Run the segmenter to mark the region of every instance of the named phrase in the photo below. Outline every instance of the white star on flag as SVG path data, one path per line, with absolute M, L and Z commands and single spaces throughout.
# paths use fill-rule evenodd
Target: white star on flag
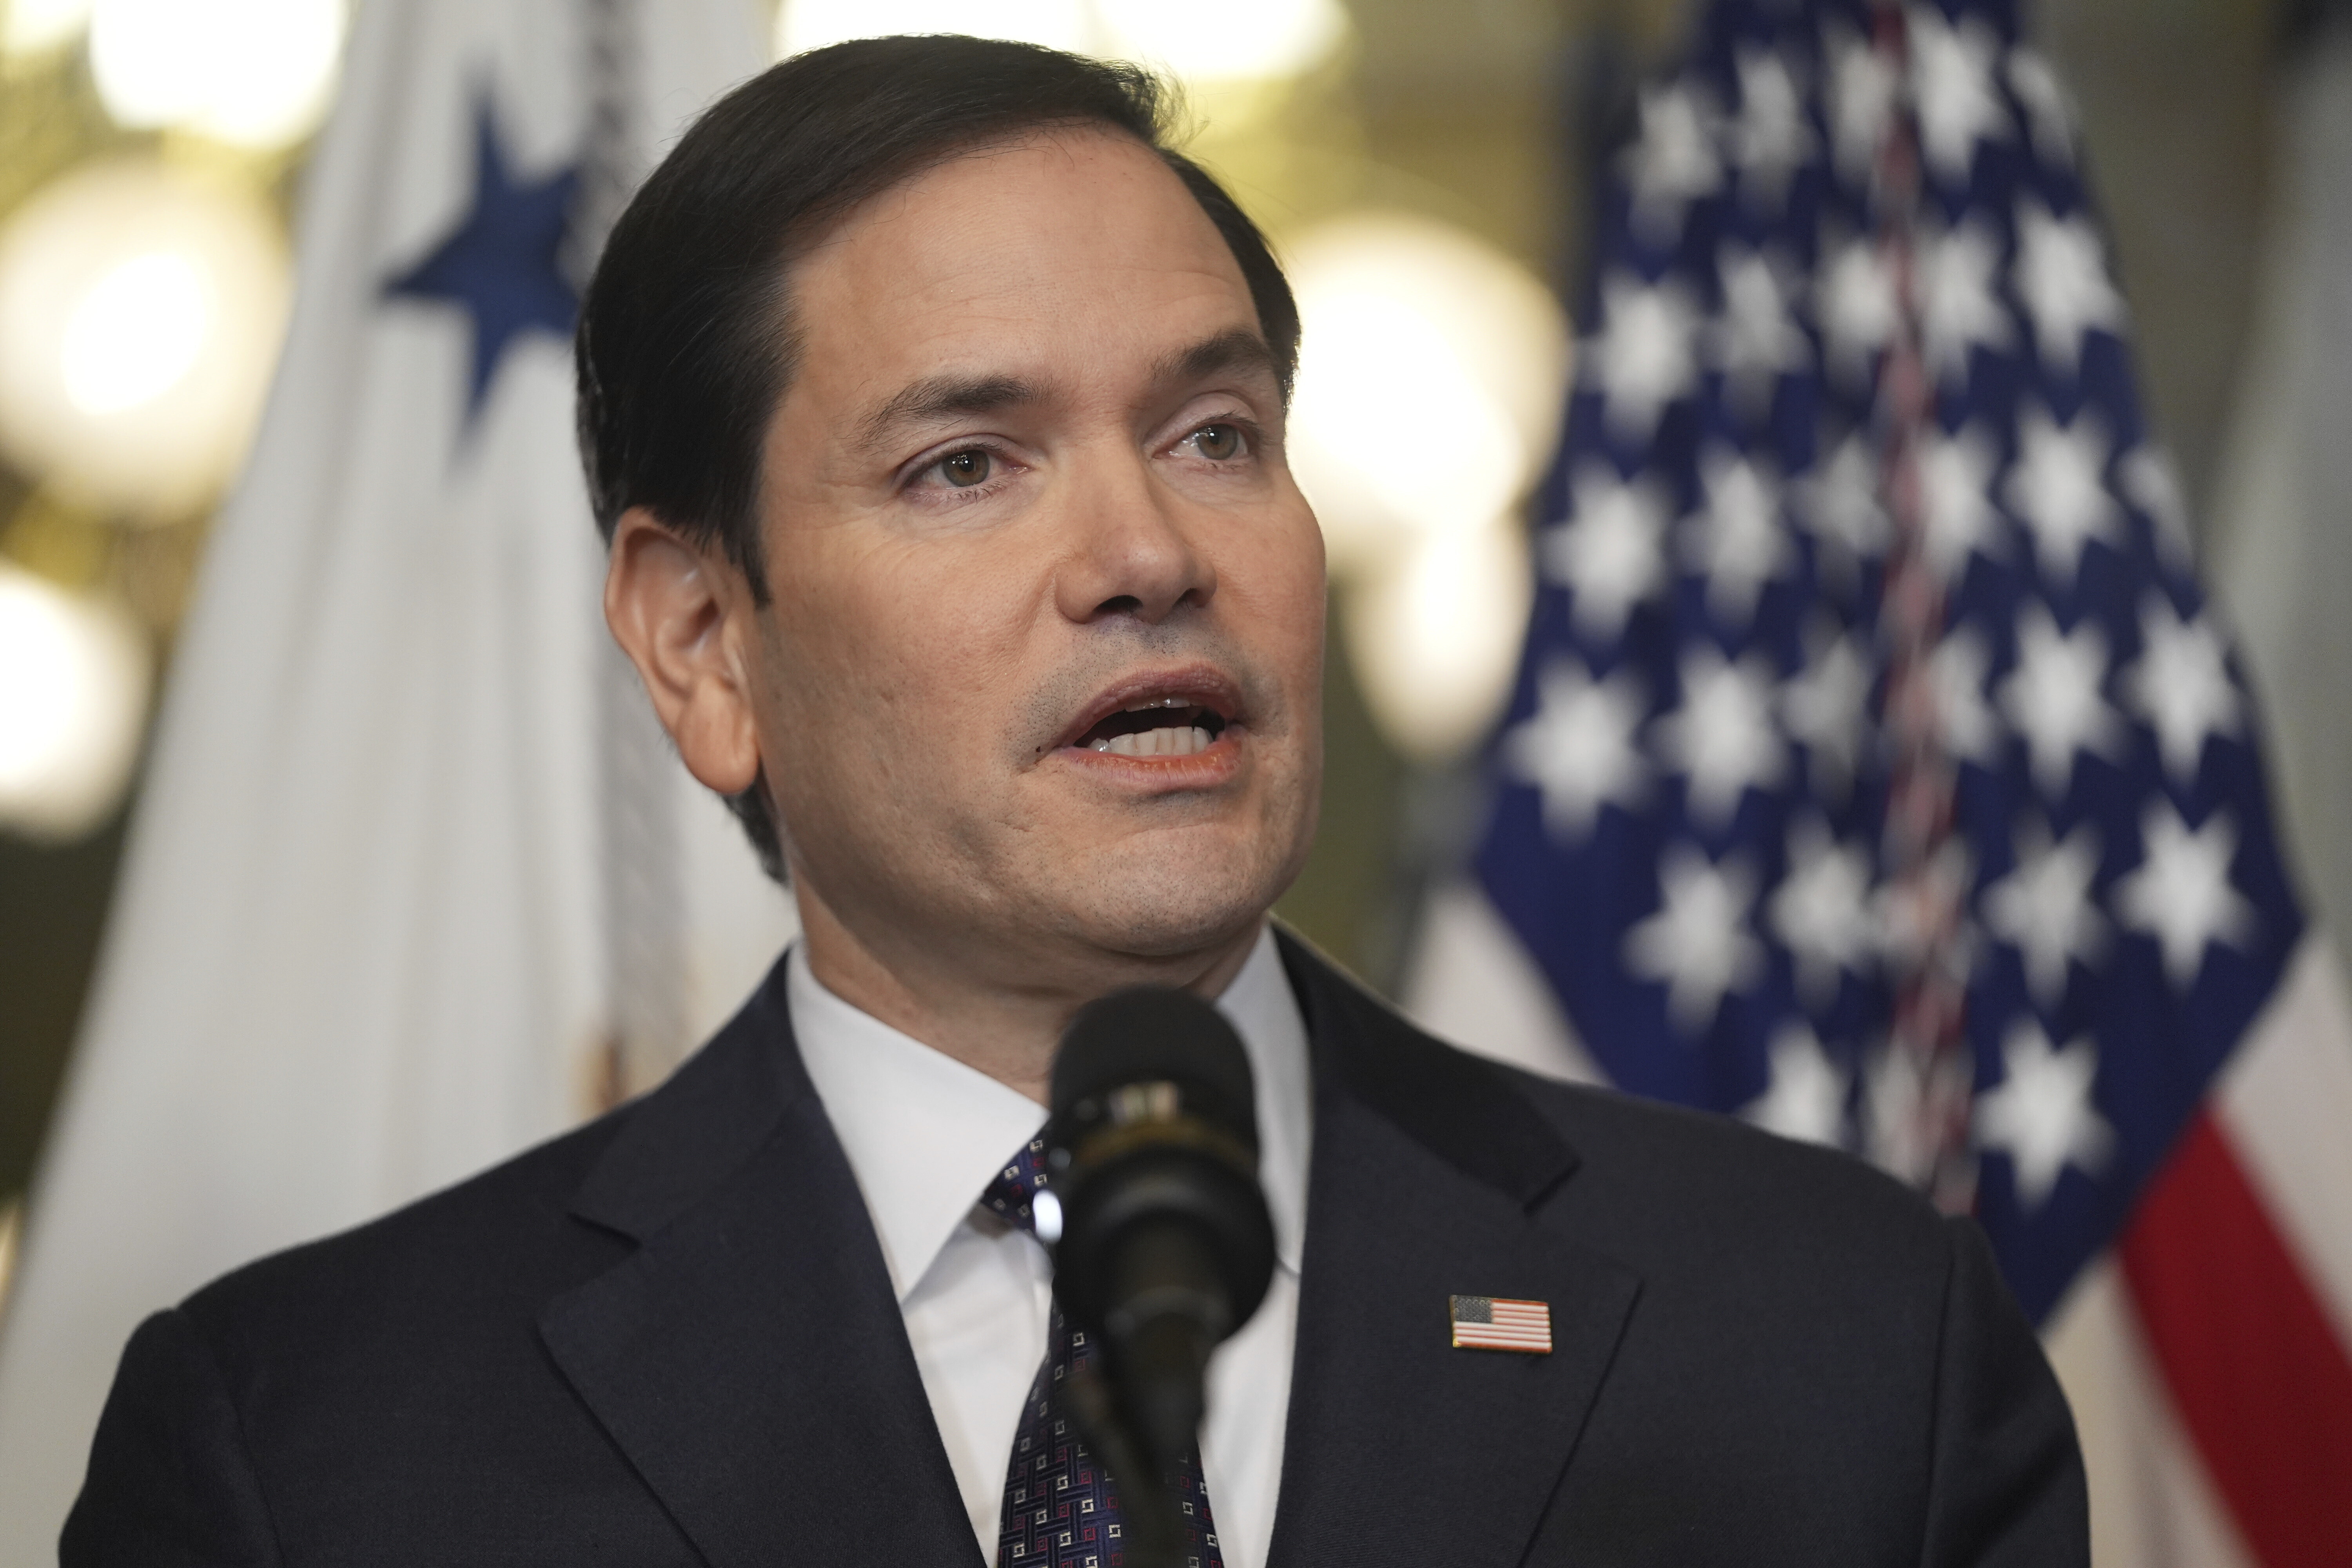
M 2092 963 L 2104 949 L 2105 923 L 2089 896 L 2099 860 L 2095 828 L 2088 822 L 2077 826 L 2062 843 L 2052 845 L 2046 825 L 2033 817 L 2018 836 L 2016 868 L 1984 890 L 1983 908 L 1986 927 L 2019 952 L 2030 990 L 2043 1009 L 2054 1008 L 2063 997 L 2071 963 Z
M 1632 188 L 1633 227 L 1648 244 L 1665 246 L 1678 238 L 1688 203 L 1720 190 L 1724 174 L 1713 143 L 1709 110 L 1687 86 L 1679 83 L 1643 88 L 1639 100 L 1640 135 L 1623 153 L 1622 166 Z
M 1708 609 L 1727 629 L 1744 630 L 1752 616 L 1764 584 L 1782 576 L 1794 557 L 1786 531 L 1780 521 L 1780 488 L 1736 448 L 1717 444 L 1702 458 L 1703 505 L 1684 527 L 1681 553 L 1685 568 L 1706 575 Z
M 2092 539 L 2119 549 L 2123 511 L 2101 479 L 2108 444 L 2095 415 L 2084 413 L 2071 425 L 2060 426 L 2042 409 L 2030 409 L 2020 415 L 2020 455 L 2006 481 L 2007 500 L 2031 529 L 2042 574 L 2053 587 L 2071 586 L 2079 572 L 2084 550 Z
M 1729 137 L 1733 158 L 1741 171 L 1741 193 L 1750 207 L 1770 214 L 1780 210 L 1791 175 L 1811 158 L 1815 143 L 1796 82 L 1784 58 L 1777 51 L 1742 46 L 1736 59 L 1742 105 Z
M 1809 1006 L 1819 1009 L 1834 1000 L 1843 972 L 1860 972 L 1876 945 L 1870 903 L 1873 871 L 1870 857 L 1859 847 L 1837 841 L 1819 816 L 1808 816 L 1796 822 L 1788 837 L 1788 870 L 1768 901 L 1767 918 L 1792 957 L 1796 982 Z
M 2231 883 L 2231 865 L 2237 848 L 2236 830 L 2225 812 L 2218 811 L 2200 828 L 2191 830 L 2170 803 L 2159 798 L 2149 806 L 2143 819 L 2144 864 L 2115 886 L 2115 907 L 2124 923 L 2155 937 L 2160 947 L 2167 976 L 2177 990 L 2187 991 L 2200 976 L 2209 946 L 2216 942 L 2242 948 L 2253 934 L 2254 908 Z
M 1790 312 L 1780 279 L 1770 260 L 1757 252 L 1734 245 L 1726 245 L 1719 269 L 1725 305 L 1713 334 L 1714 355 L 1736 405 L 1752 415 L 1766 408 L 1776 381 L 1782 373 L 1802 369 L 1809 358 L 1810 343 Z
M 2074 115 L 2069 98 L 2055 70 L 2042 55 L 2027 45 L 2012 47 L 2007 68 L 2011 86 L 2024 110 L 2034 148 L 2042 161 L 2057 168 L 2071 167 L 2074 161 Z
M 1850 178 L 1862 178 L 1872 169 L 1896 94 L 1896 82 L 1893 71 L 1865 37 L 1834 23 L 1824 28 L 1831 58 L 1829 93 L 1833 148 L 1837 163 Z
M 2222 639 L 2201 616 L 2184 622 L 2163 593 L 2152 589 L 2142 603 L 2142 654 L 2123 678 L 2124 689 L 2135 709 L 2152 724 L 2168 773 L 2185 788 L 2194 784 L 2208 737 L 2241 733 L 2241 703 L 2228 669 Z
M 1711 1026 L 1727 994 L 1748 990 L 1767 967 L 1764 945 L 1746 928 L 1756 889 L 1753 872 L 1736 856 L 1718 868 L 1690 844 L 1679 841 L 1664 851 L 1660 867 L 1662 908 L 1628 929 L 1624 942 L 1624 959 L 1633 974 L 1666 984 L 1668 1013 L 1678 1030 L 1697 1037 Z
M 1668 509 L 1654 482 L 1646 477 L 1629 484 L 1605 464 L 1595 462 L 1580 467 L 1571 484 L 1574 517 L 1546 531 L 1540 547 L 1548 578 L 1572 591 L 1571 617 L 1578 629 L 1589 637 L 1610 640 L 1618 636 L 1632 607 L 1661 589 L 1667 576 L 1664 543 Z
M 2152 521 L 2157 544 L 2169 564 L 2185 573 L 2194 569 L 2193 547 L 2187 504 L 2176 472 L 2168 456 L 2159 448 L 2141 443 L 2116 462 L 2117 479 L 2123 494 Z
M 2030 602 L 2017 616 L 2019 661 L 2002 685 L 2000 705 L 2029 746 L 2031 767 L 2037 788 L 2053 804 L 2063 797 L 2072 780 L 2076 756 L 2085 751 L 2117 762 L 2127 733 L 2119 715 L 2101 694 L 2109 662 L 2105 636 L 2095 621 L 2086 616 L 2071 634 L 2062 634 L 2046 605 Z
M 2011 313 L 1994 293 L 1994 279 L 2000 259 L 2000 242 L 1981 216 L 1973 215 L 1958 226 L 1925 242 L 1919 253 L 1916 279 L 1924 358 L 1938 382 L 1966 382 L 1972 348 L 2006 349 L 2015 342 Z
M 1938 1140 L 1922 1111 L 1929 1099 L 1929 1079 L 1919 1057 L 1898 1042 L 1889 1040 L 1874 1050 L 1865 1062 L 1863 1114 L 1864 1138 L 1870 1162 L 1901 1179 L 1916 1183 L 1931 1169 L 1937 1158 Z
M 1605 400 L 1606 416 L 1612 432 L 1624 441 L 1644 438 L 1652 433 L 1664 405 L 1694 389 L 1696 374 L 1695 346 L 1698 316 L 1685 288 L 1672 279 L 1647 286 L 1629 273 L 1616 272 L 1604 279 L 1601 289 L 1603 325 L 1600 335 L 1585 351 Z
M 1970 968 L 1978 943 L 1965 907 L 1973 882 L 1975 858 L 1967 841 L 1955 837 L 1942 842 L 1921 876 L 1879 882 L 1872 900 L 1878 949 L 1900 969 L 1915 968 L 1940 945 L 1937 962 L 1949 963 L 1957 973 Z
M 1931 5 L 1911 6 L 1906 17 L 1915 102 L 1923 152 L 1929 168 L 1943 181 L 1958 184 L 1969 178 L 1978 141 L 2007 138 L 2011 118 L 1995 88 L 1992 75 L 2000 42 L 1979 18 L 1970 16 L 1956 28 Z
M 2018 251 L 2011 276 L 2034 327 L 2044 367 L 2072 375 L 2078 367 L 2084 334 L 2095 327 L 2119 335 L 2124 329 L 2124 301 L 2107 275 L 2101 240 L 2085 216 L 2059 220 L 2037 201 L 2021 201 L 2017 213 Z
M 1877 554 L 1885 548 L 1890 526 L 1878 492 L 1878 466 L 1867 439 L 1858 433 L 1848 435 L 1827 461 L 1801 483 L 1799 518 L 1827 549 L 1825 563 L 1849 581 L 1859 561 Z
M 2095 1107 L 2091 1096 L 2098 1070 L 2095 1042 L 2085 1036 L 2057 1050 L 2039 1024 L 2021 1018 L 2010 1028 L 2002 1048 L 2004 1077 L 1999 1087 L 1978 1097 L 1974 1119 L 1977 1140 L 1983 1148 L 2008 1154 L 2018 1200 L 2028 1210 L 2039 1209 L 2047 1200 L 2068 1164 L 2095 1176 L 2114 1148 L 2114 1131 Z
M 1817 618 L 1806 634 L 1807 661 L 1801 672 L 1782 685 L 1780 694 L 1781 721 L 1788 735 L 1806 747 L 1809 780 L 1815 794 L 1826 799 L 1842 799 L 1850 788 L 1862 737 L 1872 670 L 1851 637 L 1842 635 L 1825 616 Z
M 1776 1032 L 1769 1047 L 1770 1078 L 1767 1092 L 1738 1112 L 1752 1124 L 1785 1137 L 1832 1146 L 1839 1144 L 1848 1091 L 1848 1078 L 1829 1058 L 1812 1029 L 1792 1020 Z
M 1682 705 L 1657 721 L 1655 751 L 1688 776 L 1687 799 L 1690 814 L 1704 826 L 1716 829 L 1728 824 L 1747 789 L 1776 786 L 1786 774 L 1786 745 L 1774 722 L 1772 711 L 1776 676 L 1763 658 L 1753 653 L 1731 663 L 1707 643 L 1691 647 L 1681 662 Z
M 1990 495 L 1997 459 L 1991 441 L 1980 426 L 1973 425 L 1948 437 L 1929 429 L 1921 443 L 1916 459 L 1922 513 L 1922 553 L 1928 566 L 1948 587 L 1962 579 L 1972 553 L 1996 561 L 2006 554 L 2007 529 Z
M 1830 369 L 1855 385 L 1867 379 L 1872 357 L 1888 342 L 1899 320 L 1899 303 L 1893 276 L 1871 242 L 1859 238 L 1848 241 L 1820 271 L 1815 296 L 1816 317 L 1822 327 Z
M 1630 807 L 1641 799 L 1647 770 L 1633 740 L 1645 707 L 1632 674 L 1622 669 L 1595 683 L 1580 663 L 1556 658 L 1546 664 L 1538 677 L 1538 711 L 1506 733 L 1500 749 L 1503 763 L 1511 775 L 1539 789 L 1546 831 L 1556 839 L 1580 841 L 1589 836 L 1602 803 Z
M 1979 633 L 1965 626 L 1948 635 L 1930 657 L 1930 679 L 1935 697 L 1941 736 L 1947 753 L 1955 759 L 1990 766 L 2000 734 L 1999 723 L 1985 699 L 1985 685 L 1990 659 Z

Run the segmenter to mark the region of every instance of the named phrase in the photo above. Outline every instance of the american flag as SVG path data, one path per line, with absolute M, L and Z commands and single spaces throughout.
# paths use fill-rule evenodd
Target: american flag
M 1857 1151 L 1983 1223 L 2020 1300 L 2041 1321 L 2129 1228 L 2205 1130 L 2208 1092 L 2288 973 L 2305 930 L 2271 826 L 2250 703 L 2195 578 L 2180 500 L 2137 400 L 2126 324 L 2063 89 L 2007 3 L 1712 0 L 1681 66 L 1646 87 L 1602 186 L 1594 270 L 1561 448 L 1541 500 L 1538 595 L 1512 700 L 1489 757 L 1494 805 L 1473 860 L 1477 888 L 1543 977 L 1598 1069 L 1617 1086 Z M 2307 1367 L 2273 1377 L 2325 1388 L 2307 1420 L 2252 1408 L 2238 1374 L 2207 1380 L 2237 1405 L 2191 1434 L 2240 1521 L 2326 1481 L 2352 1500 L 2352 1315 L 2327 1309 Z M 2313 1434 L 2294 1480 L 2214 1454 L 2233 1424 Z M 2161 1269 L 2136 1269 L 2142 1320 L 2165 1352 Z M 2352 1552 L 2352 1500 L 2313 1529 Z
M 1546 1302 L 1457 1295 L 1449 1298 L 1453 1348 L 1504 1350 L 1527 1353 L 1549 1353 L 1552 1348 L 1549 1308 Z

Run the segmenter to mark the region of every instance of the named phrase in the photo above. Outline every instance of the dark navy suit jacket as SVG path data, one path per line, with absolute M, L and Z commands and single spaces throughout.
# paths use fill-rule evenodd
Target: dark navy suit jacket
M 1295 1370 L 1272 1561 L 1279 1568 L 1535 1564 L 1930 1568 L 2088 1563 L 2084 1474 L 2063 1398 L 1979 1235 L 1853 1161 L 1715 1120 L 1534 1079 L 1427 1038 L 1286 935 L 1283 953 L 1314 1040 L 1317 1102 Z M 483 1175 L 358 1230 L 254 1263 L 145 1322 L 128 1346 L 61 1548 L 65 1564 L 598 1565 L 981 1564 L 860 1194 L 793 1043 L 780 968 L 741 1014 L 660 1090 Z M 1447 1297 L 1460 1293 L 1549 1301 L 1556 1348 L 1545 1357 L 1450 1348 Z

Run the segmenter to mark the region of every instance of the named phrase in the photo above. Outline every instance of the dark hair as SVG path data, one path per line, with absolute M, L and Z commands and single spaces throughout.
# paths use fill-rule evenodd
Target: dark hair
M 812 51 L 779 64 L 729 93 L 698 119 L 636 194 L 614 226 L 584 297 L 575 342 L 578 433 L 596 523 L 608 542 L 624 510 L 642 505 L 687 539 L 718 542 L 745 575 L 757 603 L 768 598 L 756 510 L 762 437 L 793 371 L 797 340 L 786 271 L 800 249 L 854 206 L 968 149 L 1040 130 L 1097 126 L 1129 135 L 1156 153 L 1182 181 L 1227 243 L 1246 282 L 1286 395 L 1295 366 L 1300 322 L 1287 283 L 1258 229 L 1212 176 L 1170 145 L 1171 95 L 1150 72 L 1033 46 L 956 36 L 869 38 Z M 761 780 L 730 801 L 772 875 L 782 876 L 781 848 Z

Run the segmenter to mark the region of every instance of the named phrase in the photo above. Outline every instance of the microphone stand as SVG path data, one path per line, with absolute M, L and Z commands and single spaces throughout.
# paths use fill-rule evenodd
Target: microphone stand
M 1176 1493 L 1181 1465 L 1196 1449 L 1210 1353 L 1259 1307 L 1275 1267 L 1272 1224 L 1258 1181 L 1254 1088 L 1244 1047 L 1213 1005 L 1183 991 L 1138 987 L 1090 1003 L 1070 1025 L 1055 1063 L 1046 1162 L 1052 1197 L 1055 1293 L 1069 1324 L 1095 1337 L 1097 1355 L 1064 1379 L 1063 1404 L 1118 1491 L 1122 1556 L 1133 1568 L 1186 1568 L 1189 1512 Z
M 1100 1377 L 1091 1368 L 1073 1371 L 1065 1382 L 1062 1398 L 1087 1444 L 1116 1481 L 1123 1521 L 1123 1557 L 1130 1568 L 1186 1568 L 1185 1532 L 1182 1514 L 1168 1476 L 1156 1465 L 1146 1462 L 1141 1449 L 1117 1417 L 1110 1391 Z

